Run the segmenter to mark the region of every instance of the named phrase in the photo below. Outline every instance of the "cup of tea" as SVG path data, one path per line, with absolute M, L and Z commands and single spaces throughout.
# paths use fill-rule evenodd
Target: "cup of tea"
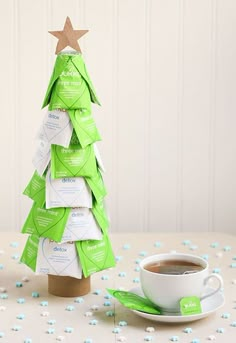
M 140 263 L 140 278 L 142 290 L 144 294 L 152 303 L 156 305 L 164 312 L 179 313 L 180 311 L 180 307 L 179 303 L 182 298 L 187 297 L 194 296 L 198 297 L 202 300 L 213 295 L 221 290 L 223 286 L 223 281 L 220 275 L 216 274 L 209 274 L 209 267 L 208 262 L 204 259 L 195 255 L 180 253 L 166 253 L 149 256 L 143 259 Z M 218 284 L 216 288 L 207 289 L 208 282 L 212 279 L 216 279 Z

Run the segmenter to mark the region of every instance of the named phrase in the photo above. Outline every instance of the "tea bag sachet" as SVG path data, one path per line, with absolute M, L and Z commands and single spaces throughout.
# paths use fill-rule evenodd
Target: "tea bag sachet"
M 132 310 L 135 310 L 151 314 L 155 314 L 157 315 L 161 314 L 160 310 L 156 307 L 147 299 L 135 294 L 135 293 L 124 291 L 119 290 L 107 289 L 107 291 L 123 305 L 128 308 Z
M 77 177 L 81 176 L 88 177 L 93 177 L 97 171 L 96 160 L 93 147 L 92 145 L 88 145 L 85 149 L 78 145 L 72 145 L 68 148 L 64 148 L 60 146 L 56 145 L 51 145 L 51 175 L 54 180 L 54 178 Z
M 92 212 L 103 232 L 103 233 L 107 232 L 107 230 L 109 226 L 109 221 L 105 210 L 103 201 L 98 202 L 96 201 L 93 202 Z
M 88 145 L 101 140 L 101 137 L 98 131 L 93 118 L 90 110 L 82 108 L 75 110 L 68 110 L 68 113 L 70 117 L 72 123 L 80 144 L 83 148 L 87 146 Z
M 37 235 L 30 235 L 28 238 L 26 243 L 22 254 L 20 260 L 20 262 L 25 264 L 31 269 L 35 272 L 38 252 L 39 236 Z
M 43 139 L 39 139 L 37 143 L 38 146 L 32 160 L 32 162 L 39 175 L 42 176 L 46 169 L 50 161 L 50 145 L 47 141 L 42 138 Z
M 42 107 L 44 107 L 49 104 L 49 110 L 58 109 L 76 109 L 83 108 L 90 109 L 91 101 L 95 103 L 100 104 L 98 100 L 93 86 L 88 74 L 81 54 L 66 54 L 60 53 L 57 57 L 54 68 Z
M 71 138 L 73 129 L 73 127 L 67 112 L 59 110 L 55 110 L 53 111 L 49 111 L 46 113 L 42 124 L 37 135 L 37 138 L 43 141 L 48 145 L 53 144 L 60 145 L 64 147 L 68 147 L 70 143 Z
M 104 233 L 102 240 L 96 241 L 98 240 L 91 240 L 79 241 L 75 242 L 80 260 L 81 266 L 82 264 L 83 275 L 86 277 L 94 273 L 105 269 L 110 268 L 115 266 L 115 258 L 113 254 L 110 241 L 108 235 Z
M 37 206 L 43 207 L 43 206 L 45 202 L 45 177 L 38 174 L 37 171 L 35 171 L 30 181 L 26 187 L 23 193 L 23 194 L 27 196 L 33 200 L 39 205 Z
M 38 253 L 35 274 L 49 274 L 56 275 L 69 276 L 77 278 L 82 278 L 82 270 L 79 261 L 76 249 L 74 243 L 61 243 L 59 244 L 46 238 L 40 238 L 38 248 Z
M 34 203 L 31 209 L 22 229 L 22 233 L 35 234 L 41 237 L 46 237 L 55 241 L 60 242 L 63 235 L 64 231 L 71 209 L 69 208 L 62 208 L 46 209 L 41 207 L 36 203 Z
M 84 178 L 80 177 L 67 178 L 63 178 L 51 179 L 51 171 L 52 170 L 48 169 L 46 177 L 46 208 L 65 207 L 83 207 L 92 208 L 92 195 L 91 191 Z
M 106 187 L 105 187 L 101 173 L 99 169 L 97 169 L 96 173 L 94 176 L 90 177 L 85 177 L 86 182 L 87 182 L 97 202 L 100 203 L 106 195 L 107 193 Z
M 72 241 L 93 240 L 102 240 L 102 234 L 101 230 L 96 221 L 90 209 L 88 208 L 72 208 L 66 226 L 61 242 Z

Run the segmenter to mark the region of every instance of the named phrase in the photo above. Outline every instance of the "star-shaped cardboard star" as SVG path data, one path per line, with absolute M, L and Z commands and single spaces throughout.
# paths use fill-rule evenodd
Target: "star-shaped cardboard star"
M 81 53 L 81 51 L 80 47 L 78 43 L 78 39 L 88 32 L 88 30 L 74 30 L 69 17 L 67 17 L 62 31 L 50 31 L 48 32 L 59 39 L 57 45 L 55 54 L 56 53 L 57 54 L 61 51 L 66 47 L 69 46 L 77 51 Z

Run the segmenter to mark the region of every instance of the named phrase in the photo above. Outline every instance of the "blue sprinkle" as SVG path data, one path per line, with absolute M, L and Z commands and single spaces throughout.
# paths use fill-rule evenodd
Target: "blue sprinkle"
M 54 325 L 56 322 L 56 320 L 55 319 L 51 319 L 50 321 L 49 319 L 47 323 L 50 325 Z
M 221 268 L 215 268 L 211 271 L 214 272 L 212 273 L 219 274 L 221 270 L 219 269 Z
M 230 324 L 232 327 L 236 327 L 236 321 L 235 321 Z
M 17 242 L 11 242 L 10 245 L 12 247 L 18 247 L 19 245 L 19 243 Z
M 45 306 L 43 307 L 48 306 L 48 301 L 42 301 L 40 304 L 40 306 Z
M 207 254 L 203 254 L 202 257 L 204 260 L 208 260 L 209 259 L 209 255 Z
M 155 247 L 159 247 L 163 244 L 162 243 L 158 241 L 157 242 L 156 241 L 154 245 Z
M 139 283 L 140 281 L 140 279 L 138 278 L 134 278 L 133 281 L 135 283 Z
M 105 275 L 104 275 L 100 278 L 103 280 L 108 280 L 109 278 L 109 276 Z
M 153 336 L 145 336 L 144 339 L 144 341 L 152 341 L 153 340 Z
M 53 334 L 55 331 L 55 329 L 53 328 L 48 328 L 46 332 L 49 334 Z
M 181 243 L 186 246 L 191 244 L 191 241 L 189 240 L 185 240 Z
M 3 338 L 5 334 L 4 332 L 0 332 L 0 338 Z
M 125 277 L 126 276 L 126 272 L 119 272 L 118 276 L 121 277 Z
M 130 249 L 130 244 L 124 244 L 123 247 L 124 250 L 126 250 Z
M 106 299 L 112 299 L 114 297 L 112 295 L 108 294 L 107 294 L 103 297 Z
M 19 314 L 15 317 L 18 319 L 23 320 L 25 317 L 25 315 L 21 313 L 22 314 Z
M 21 326 L 17 325 L 16 325 L 12 327 L 12 330 L 15 331 L 20 331 L 21 330 Z
M 25 299 L 23 298 L 18 298 L 17 301 L 17 303 L 21 304 L 25 303 Z
M 114 311 L 107 311 L 106 314 L 106 316 L 110 317 L 114 317 L 115 314 Z
M 192 245 L 191 247 L 190 245 L 190 250 L 194 250 L 198 249 L 198 246 L 196 245 Z
M 24 341 L 24 343 L 32 343 L 32 339 L 28 338 L 27 337 Z
M 64 330 L 64 332 L 68 333 L 72 333 L 74 329 L 71 327 L 66 327 Z
M 141 260 L 140 258 L 136 259 L 135 262 L 136 264 L 140 264 Z
M 139 255 L 144 257 L 145 256 L 148 254 L 146 251 L 141 251 L 139 254 Z
M 101 294 L 101 290 L 99 289 L 96 290 L 92 293 L 96 295 L 97 295 Z
M 215 248 L 216 248 L 220 245 L 219 244 L 218 242 L 215 242 L 211 243 L 210 247 Z
M 121 256 L 116 256 L 115 259 L 117 262 L 121 261 L 123 257 Z
M 39 297 L 39 293 L 37 292 L 32 292 L 32 297 L 34 298 L 38 298 Z
M 72 305 L 68 305 L 66 308 L 67 311 L 74 311 L 75 309 L 76 308 Z
M 123 327 L 128 325 L 126 321 L 120 321 L 118 325 Z
M 183 332 L 188 333 L 192 333 L 192 328 L 188 327 L 186 327 L 183 331 Z
M 230 265 L 231 268 L 236 268 L 236 262 L 232 263 Z
M 0 269 L 1 271 L 4 267 L 4 265 L 2 264 L 0 264 Z
M 109 301 L 107 301 L 102 305 L 107 306 L 111 306 L 111 302 Z
M 79 303 L 83 303 L 84 301 L 85 300 L 81 297 L 77 297 L 74 301 L 74 302 Z
M 218 328 L 216 331 L 219 333 L 224 333 L 225 329 L 224 331 L 224 328 Z
M 21 288 L 19 287 L 23 287 L 23 283 L 18 281 L 16 283 L 16 287 Z
M 231 246 L 226 246 L 222 249 L 225 251 L 230 251 L 231 250 Z
M 233 260 L 236 260 L 236 254 L 233 258 Z
M 139 272 L 140 271 L 140 267 L 138 266 L 136 266 L 134 270 L 134 271 Z
M 179 341 L 179 337 L 177 336 L 173 336 L 169 339 L 174 342 L 175 342 Z
M 8 299 L 8 294 L 6 293 L 1 293 L 0 295 L 0 299 Z
M 200 343 L 200 340 L 196 338 L 192 340 L 191 343 Z
M 113 329 L 112 332 L 115 333 L 116 333 L 116 334 L 121 332 L 121 329 L 117 327 Z
M 85 339 L 84 343 L 93 343 L 92 339 L 88 338 L 86 339 Z
M 97 325 L 98 324 L 98 320 L 94 319 L 90 321 L 89 324 L 90 325 Z
M 223 313 L 221 317 L 225 319 L 226 319 L 230 318 L 230 314 L 228 313 Z
M 17 254 L 13 254 L 11 257 L 12 259 L 17 260 L 19 257 L 19 255 Z

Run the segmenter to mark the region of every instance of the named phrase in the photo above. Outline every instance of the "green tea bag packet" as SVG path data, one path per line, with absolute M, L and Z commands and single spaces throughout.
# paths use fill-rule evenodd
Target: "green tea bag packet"
M 65 276 L 69 276 L 77 278 L 82 278 L 82 269 L 78 257 L 76 248 L 74 243 L 61 243 L 59 244 L 46 238 L 40 238 L 39 243 L 37 260 L 36 267 L 36 274 L 48 274 Z
M 45 202 L 45 178 L 44 176 L 40 176 L 37 171 L 35 171 L 31 179 L 25 189 L 23 193 L 25 195 L 32 199 L 33 201 L 37 203 L 39 207 L 43 207 Z
M 72 110 L 68 110 L 68 113 L 70 117 L 72 123 L 80 144 L 83 148 L 87 146 L 88 145 L 101 140 L 101 137 L 99 133 L 95 124 L 95 122 L 91 113 L 91 111 L 85 108 L 79 108 L 81 109 Z
M 69 216 L 63 236 L 61 242 L 73 241 L 92 240 L 102 240 L 102 234 L 101 230 L 96 221 L 90 209 L 88 208 L 72 208 Z
M 99 204 L 102 200 L 103 200 L 107 193 L 107 192 L 101 173 L 99 169 L 98 168 L 96 174 L 92 177 L 85 177 L 85 179 L 89 186 L 92 192 L 94 197 Z
M 91 177 L 95 175 L 97 170 L 96 161 L 94 150 L 92 145 L 88 145 L 87 147 L 83 148 L 78 145 L 72 145 L 68 148 L 64 148 L 60 146 L 56 145 L 51 145 L 51 175 L 53 179 L 57 178 L 74 177 L 84 176 L 85 177 Z
M 107 291 L 123 305 L 129 309 L 144 312 L 146 313 L 159 315 L 161 313 L 159 309 L 156 307 L 147 299 L 135 294 L 135 293 L 124 291 L 119 290 L 107 289 Z
M 49 104 L 49 110 L 58 109 L 72 109 L 85 108 L 89 110 L 91 105 L 91 101 L 95 103 L 100 104 L 96 96 L 94 88 L 88 74 L 81 54 L 66 53 L 66 54 L 61 53 L 57 57 L 52 75 L 49 84 L 43 104 L 43 108 L 44 107 Z
M 105 169 L 101 156 L 99 150 L 97 146 L 97 144 L 93 144 L 94 148 L 94 152 L 96 157 L 98 167 L 101 172 L 105 173 L 106 170 Z
M 66 111 L 58 110 L 48 111 L 45 115 L 41 126 L 37 135 L 37 138 L 45 142 L 49 145 L 54 144 L 60 145 L 64 147 L 68 147 L 71 139 L 73 128 L 69 115 Z
M 92 208 L 92 193 L 89 187 L 84 178 L 80 177 L 67 178 L 63 178 L 51 179 L 51 171 L 49 167 L 46 176 L 46 208 L 67 207 L 83 207 Z
M 115 266 L 115 259 L 112 250 L 110 241 L 108 235 L 104 233 L 102 240 L 99 241 L 95 240 L 91 240 L 79 241 L 75 242 L 83 272 L 83 275 L 86 277 L 94 273 L 105 269 L 110 268 Z
M 98 202 L 95 200 L 93 204 L 92 211 L 92 212 L 103 232 L 104 233 L 106 233 L 109 226 L 109 222 L 104 206 L 104 202 L 102 201 Z
M 40 176 L 42 176 L 46 169 L 50 161 L 50 143 L 43 139 L 43 136 L 42 139 L 38 139 L 37 144 L 36 152 L 35 153 L 32 161 L 35 168 Z
M 22 229 L 22 233 L 34 234 L 39 236 L 46 237 L 55 241 L 60 242 L 63 235 L 64 231 L 70 212 L 71 208 L 64 208 L 46 209 L 41 207 L 36 203 L 34 203 L 31 209 Z
M 35 272 L 36 268 L 36 266 L 38 251 L 39 237 L 36 235 L 30 235 L 28 238 L 23 251 L 22 255 L 20 259 L 20 262 L 25 264 L 31 269 Z

